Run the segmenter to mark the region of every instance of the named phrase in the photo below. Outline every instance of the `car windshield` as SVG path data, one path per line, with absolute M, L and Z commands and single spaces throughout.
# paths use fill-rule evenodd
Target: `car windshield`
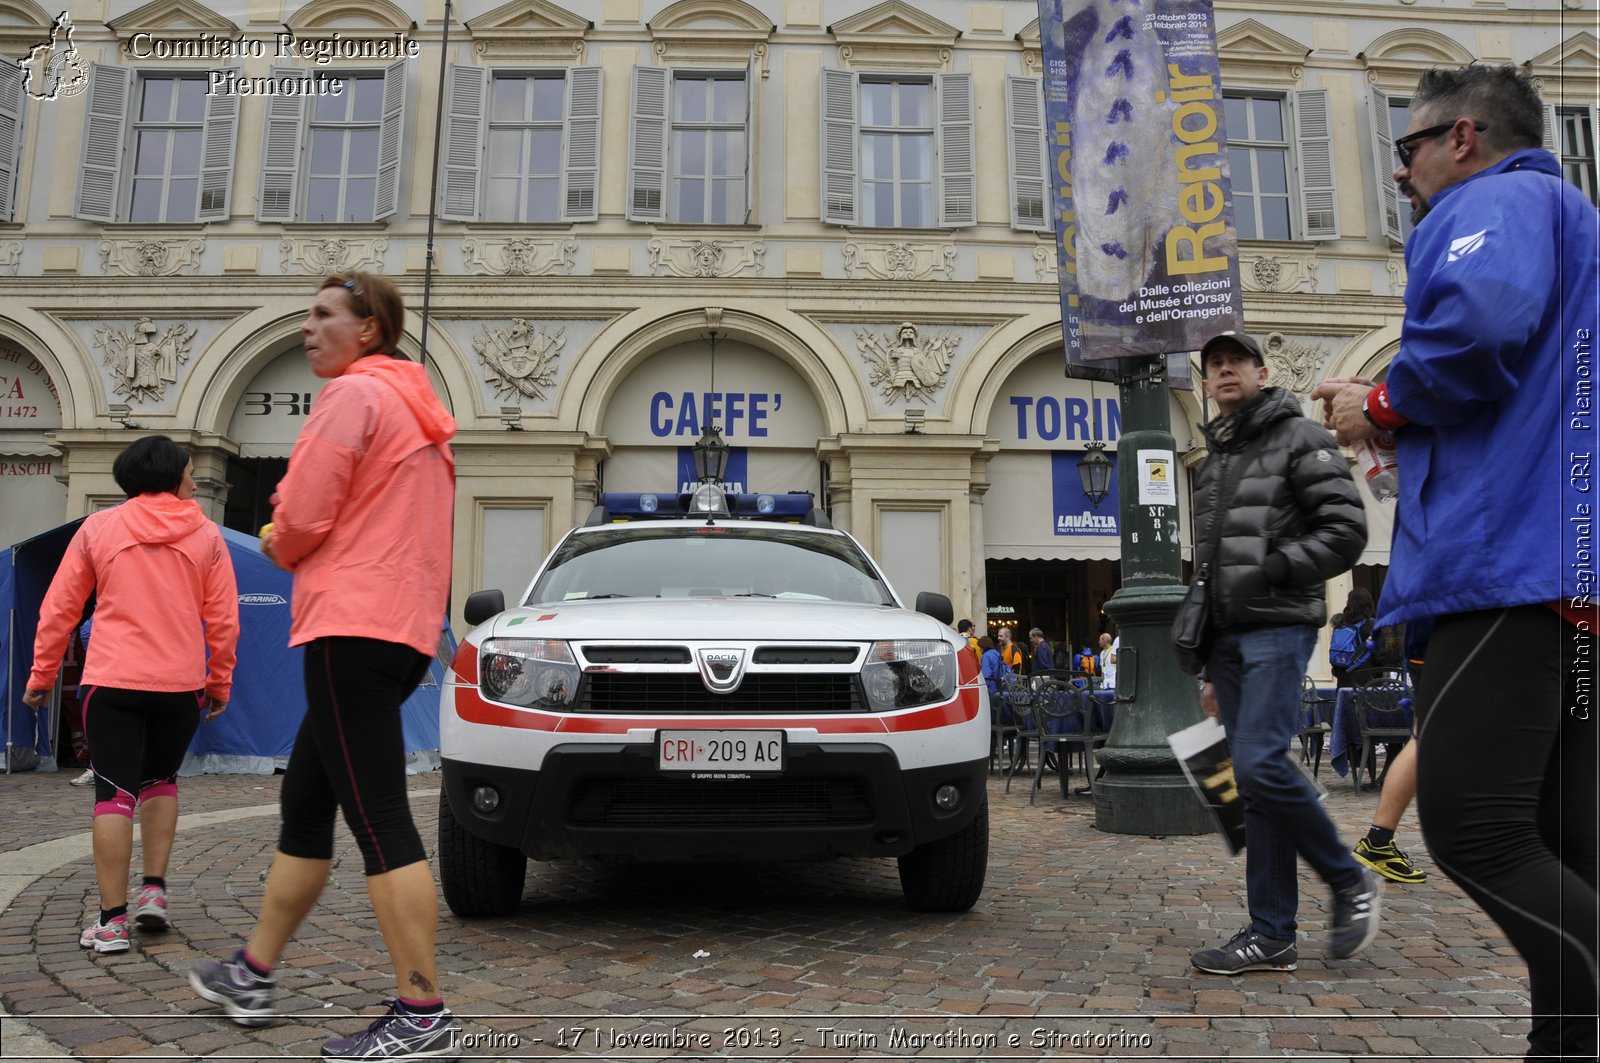
M 848 537 L 764 526 L 752 527 L 727 524 L 647 528 L 638 525 L 573 534 L 559 548 L 523 604 L 624 597 L 669 598 L 744 596 L 893 605 L 891 594 L 861 550 Z

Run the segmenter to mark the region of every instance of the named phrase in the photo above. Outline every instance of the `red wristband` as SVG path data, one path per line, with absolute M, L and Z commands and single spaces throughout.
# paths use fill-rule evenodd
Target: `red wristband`
M 1363 408 L 1368 419 L 1381 430 L 1394 431 L 1409 423 L 1408 419 L 1394 410 L 1389 400 L 1386 383 L 1382 383 L 1372 389 L 1364 401 Z

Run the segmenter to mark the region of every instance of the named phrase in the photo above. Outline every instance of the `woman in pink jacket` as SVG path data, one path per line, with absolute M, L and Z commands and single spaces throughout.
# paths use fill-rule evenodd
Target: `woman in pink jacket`
M 365 1059 L 446 1053 L 460 1036 L 439 990 L 435 960 L 436 888 L 407 798 L 400 706 L 423 678 L 437 645 L 448 598 L 452 539 L 454 421 L 435 396 L 423 366 L 395 355 L 405 308 L 394 286 L 384 278 L 359 272 L 326 278 L 301 329 L 313 373 L 329 380 L 315 400 L 274 499 L 273 521 L 263 538 L 263 552 L 294 575 L 290 644 L 304 646 L 307 710 L 281 785 L 282 826 L 257 929 L 228 962 L 208 961 L 190 973 L 191 986 L 242 1025 L 261 1025 L 273 1017 L 272 971 L 288 941 L 314 904 L 330 873 L 336 812 L 341 811 L 363 854 L 368 889 L 398 983 L 397 1000 L 364 1034 L 324 1045 L 325 1058 Z
M 151 436 L 136 441 L 115 458 L 112 475 L 128 497 L 121 505 L 89 515 L 74 536 L 43 602 L 24 702 L 37 709 L 54 685 L 67 644 L 91 593 L 96 595 L 94 635 L 88 646 L 79 691 L 95 786 L 93 849 L 102 911 L 80 936 L 80 945 L 103 953 L 129 950 L 127 891 L 135 808 L 142 825 L 144 877 L 134 916 L 141 929 L 160 930 L 168 926 L 165 877 L 178 817 L 176 774 L 199 722 L 224 712 L 230 695 L 238 631 L 238 598 L 231 558 L 219 531 L 193 500 L 192 463 L 185 451 L 166 436 Z

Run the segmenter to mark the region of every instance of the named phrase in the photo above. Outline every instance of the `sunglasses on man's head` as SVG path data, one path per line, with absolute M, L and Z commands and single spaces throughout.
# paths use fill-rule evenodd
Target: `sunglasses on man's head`
M 1394 141 L 1394 149 L 1401 165 L 1410 168 L 1416 145 L 1422 141 L 1444 134 L 1453 128 L 1456 123 L 1451 122 L 1424 129 L 1404 136 Z M 1475 121 L 1473 126 L 1477 132 L 1484 132 L 1488 128 L 1484 123 Z

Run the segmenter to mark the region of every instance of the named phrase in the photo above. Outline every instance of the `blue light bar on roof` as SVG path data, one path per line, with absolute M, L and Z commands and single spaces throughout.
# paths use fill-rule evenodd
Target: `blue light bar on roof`
M 600 501 L 611 521 L 627 520 L 685 518 L 705 515 L 690 508 L 691 494 L 605 492 Z M 811 493 L 741 493 L 726 495 L 729 516 L 736 518 L 761 519 L 778 521 L 801 522 L 814 509 L 815 501 Z

